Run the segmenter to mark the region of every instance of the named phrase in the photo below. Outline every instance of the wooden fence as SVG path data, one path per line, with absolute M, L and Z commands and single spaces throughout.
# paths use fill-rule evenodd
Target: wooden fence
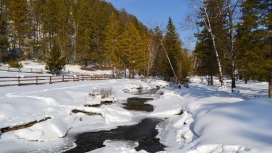
M 27 73 L 45 73 L 46 71 L 47 70 L 40 68 L 42 69 L 34 68 L 11 68 L 8 66 L 0 66 L 0 71 L 16 72 Z
M 69 75 L 51 76 L 0 76 L 0 87 L 11 86 L 20 86 L 31 85 L 50 84 L 62 82 L 77 81 L 96 80 L 102 80 L 111 79 L 114 77 L 111 75 L 106 74 L 103 74 L 99 75 Z

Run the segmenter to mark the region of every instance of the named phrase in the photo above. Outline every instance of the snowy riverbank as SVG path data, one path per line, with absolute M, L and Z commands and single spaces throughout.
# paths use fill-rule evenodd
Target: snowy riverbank
M 97 131 L 115 128 L 120 125 L 128 125 L 137 123 L 143 118 L 149 117 L 162 118 L 165 120 L 157 126 L 159 133 L 157 137 L 160 138 L 161 143 L 166 146 L 165 152 L 188 152 L 193 153 L 226 152 L 268 152 L 272 150 L 272 122 L 270 118 L 272 114 L 272 100 L 265 98 L 258 98 L 267 96 L 267 83 L 250 82 L 249 84 L 243 84 L 243 82 L 237 82 L 237 87 L 240 93 L 231 93 L 228 85 L 225 89 L 219 90 L 219 85 L 209 86 L 200 84 L 200 78 L 194 77 L 191 81 L 189 88 L 179 89 L 169 86 L 159 91 L 164 94 L 159 98 L 147 103 L 154 106 L 154 111 L 149 113 L 143 112 L 130 111 L 123 109 L 121 104 L 129 97 L 134 97 L 134 95 L 124 92 L 124 90 L 136 91 L 140 87 L 142 88 L 153 89 L 157 86 L 167 86 L 166 82 L 158 80 L 148 80 L 144 81 L 123 79 L 119 80 L 84 81 L 41 85 L 0 88 L 0 128 L 2 129 L 45 119 L 47 120 L 26 128 L 11 131 L 0 134 L 0 152 L 39 152 L 43 151 L 50 152 L 60 152 L 66 150 L 75 146 L 75 143 L 66 135 L 71 135 L 88 131 Z M 105 88 L 111 88 L 114 92 L 114 96 L 117 101 L 110 105 L 104 105 L 100 107 L 84 107 L 94 99 L 88 95 L 95 90 Z M 97 149 L 91 152 L 120 152 L 120 149 L 126 152 L 138 152 L 126 142 L 122 142 L 107 141 L 104 148 Z M 82 109 L 86 112 L 92 112 L 99 115 L 89 116 L 83 113 L 79 113 L 75 114 L 70 111 L 75 109 L 79 110 Z M 182 110 L 183 114 L 177 116 Z M 136 141 L 134 145 L 138 145 Z M 146 152 L 142 150 L 139 152 Z

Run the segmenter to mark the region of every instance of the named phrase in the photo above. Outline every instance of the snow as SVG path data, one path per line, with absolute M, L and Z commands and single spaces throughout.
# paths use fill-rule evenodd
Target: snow
M 101 111 L 102 117 L 106 118 L 105 119 L 105 123 L 107 124 L 114 123 L 118 123 L 127 122 L 132 120 L 133 114 L 126 110 L 122 108 L 114 106 L 106 106 L 108 107 L 103 106 Z
M 63 120 L 59 118 L 57 118 L 47 121 L 49 122 L 49 126 L 55 133 L 59 138 L 65 137 L 66 133 L 68 132 L 69 128 L 63 121 Z
M 143 150 L 138 151 L 137 152 L 134 148 L 138 146 L 139 144 L 135 142 L 123 141 L 117 141 L 107 140 L 103 143 L 105 146 L 106 147 L 99 149 L 97 149 L 93 151 L 88 152 L 91 153 L 147 153 L 147 152 Z
M 0 152 L 61 152 L 75 147 L 72 137 L 82 132 L 108 130 L 121 125 L 128 125 L 135 124 L 143 118 L 152 117 L 164 119 L 156 127 L 159 133 L 157 136 L 166 147 L 164 152 L 179 153 L 219 153 L 223 152 L 232 153 L 262 153 L 271 152 L 272 148 L 272 122 L 271 118 L 272 114 L 272 100 L 267 98 L 268 83 L 251 81 L 245 84 L 241 81 L 237 81 L 237 92 L 232 93 L 229 84 L 219 90 L 220 84 L 218 80 L 214 81 L 215 86 L 208 86 L 205 77 L 199 77 L 195 76 L 190 78 L 189 88 L 183 88 L 179 89 L 161 80 L 150 79 L 136 80 L 123 79 L 113 80 L 82 81 L 40 85 L 13 87 L 4 87 L 0 88 L 0 129 L 28 124 L 28 123 L 36 121 L 40 122 L 31 126 L 18 130 L 6 132 L 0 132 Z M 136 91 L 140 88 L 145 89 L 153 89 L 158 87 L 163 88 L 158 91 L 159 96 L 151 95 L 147 95 L 156 99 L 146 102 L 154 106 L 154 112 L 140 112 L 125 110 L 122 105 L 128 97 L 136 97 L 129 92 Z M 105 147 L 90 151 L 95 153 L 100 152 L 106 153 L 123 152 L 136 152 L 145 153 L 144 149 L 137 152 L 134 148 L 138 146 L 138 142 L 106 140 L 104 143 Z M 95 98 L 88 96 L 94 89 L 111 88 L 115 93 L 104 100 L 99 94 Z M 0 76 L 18 76 L 39 75 L 35 74 L 8 72 L 0 72 Z M 33 63 L 29 61 L 23 68 L 41 68 L 45 65 Z M 99 107 L 85 107 L 86 104 L 92 105 L 101 103 L 101 101 L 114 101 L 109 105 L 102 105 Z M 71 66 L 67 65 L 66 70 L 74 71 L 80 73 L 84 73 L 76 66 Z M 88 113 L 93 113 L 98 115 L 90 116 L 84 113 L 73 114 L 71 110 L 77 110 Z M 90 74 L 101 73 L 111 73 L 110 72 L 90 72 Z M 45 121 L 40 120 L 51 117 Z M 124 90 L 130 91 L 125 94 Z
M 43 134 L 44 133 L 40 130 L 34 131 L 28 128 L 26 129 L 17 130 L 14 134 L 14 136 L 22 139 L 33 141 L 38 140 Z

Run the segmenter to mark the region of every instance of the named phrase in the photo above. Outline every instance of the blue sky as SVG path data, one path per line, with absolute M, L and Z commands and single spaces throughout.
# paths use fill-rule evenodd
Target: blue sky
M 181 28 L 180 24 L 185 20 L 187 14 L 188 14 L 190 7 L 186 1 L 182 0 L 106 0 L 107 2 L 111 2 L 116 9 L 120 10 L 121 8 L 125 8 L 126 11 L 131 14 L 136 16 L 142 23 L 149 27 L 159 25 L 161 28 L 165 28 L 167 24 L 169 17 L 171 17 L 174 23 L 182 41 L 184 42 L 184 47 L 188 48 L 192 50 L 194 47 L 195 43 L 190 39 L 188 38 L 193 37 L 193 31 L 185 31 L 185 30 Z

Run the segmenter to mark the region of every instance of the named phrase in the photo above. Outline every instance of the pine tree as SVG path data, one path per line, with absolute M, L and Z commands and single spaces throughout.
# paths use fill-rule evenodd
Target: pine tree
M 151 71 L 153 76 L 162 76 L 162 72 L 163 68 L 162 63 L 164 56 L 165 58 L 165 53 L 161 44 L 161 42 L 163 38 L 162 32 L 158 26 L 156 26 L 153 30 L 153 36 L 155 48 L 154 66 L 153 66 Z
M 210 76 L 211 80 L 211 82 L 208 82 L 212 85 L 213 83 L 211 78 L 217 74 L 218 74 L 218 67 L 216 57 L 214 53 L 212 41 L 208 32 L 207 29 L 203 29 L 201 32 L 201 33 L 194 35 L 196 36 L 198 40 L 194 51 L 196 58 L 197 56 L 196 67 L 196 73 L 201 76 L 206 76 L 206 75 Z
M 144 60 L 143 56 L 144 52 L 143 41 L 141 37 L 139 32 L 132 23 L 128 23 L 125 27 L 123 32 L 121 36 L 120 43 L 120 50 L 123 50 L 125 59 L 125 65 L 129 70 L 129 77 L 130 77 L 134 78 L 135 72 L 135 71 L 140 69 L 142 64 Z
M 179 70 L 179 64 L 178 64 L 180 56 L 180 52 L 182 51 L 181 46 L 181 42 L 179 38 L 179 36 L 173 23 L 171 18 L 169 17 L 167 28 L 167 31 L 165 36 L 163 42 L 164 47 L 167 53 L 165 54 L 168 54 L 164 56 L 163 65 L 162 75 L 168 80 L 170 80 L 170 78 L 172 78 L 176 77 L 176 75 L 180 73 Z M 169 59 L 168 61 L 167 57 L 168 55 Z M 176 79 L 178 79 L 177 77 Z
M 15 51 L 16 48 L 18 48 L 21 55 L 23 55 L 23 58 L 27 58 L 28 57 L 30 53 L 30 49 L 28 43 L 28 37 L 32 30 L 29 26 L 31 21 L 29 15 L 28 5 L 27 0 L 9 0 L 7 3 L 7 11 L 9 23 L 9 29 L 11 30 L 10 34 L 12 46 L 14 51 Z
M 31 20 L 31 25 L 30 25 L 33 30 L 31 37 L 30 41 L 29 39 L 29 44 L 31 47 L 32 52 L 31 50 L 32 57 L 38 59 L 43 53 L 41 52 L 42 46 L 41 34 L 42 34 L 41 28 L 42 26 L 42 14 L 43 10 L 42 5 L 43 7 L 43 1 L 41 0 L 30 0 L 29 3 L 30 17 L 32 21 Z
M 0 17 L 0 61 L 2 62 L 6 62 L 5 60 L 7 56 L 7 51 L 9 43 L 8 42 L 7 31 L 6 27 L 7 28 L 6 22 L 5 22 L 4 17 L 1 12 Z
M 91 54 L 92 62 L 97 62 L 101 65 L 102 65 L 104 61 L 104 56 L 103 58 L 104 52 L 105 32 L 104 31 L 109 21 L 109 17 L 111 14 L 111 12 L 109 10 L 109 5 L 107 5 L 107 3 L 103 1 L 99 1 L 101 2 L 96 2 L 92 5 L 91 18 L 91 45 Z
M 59 73 L 60 70 L 62 70 L 66 63 L 66 59 L 64 55 L 63 57 L 61 50 L 59 46 L 59 44 L 56 40 L 55 37 L 53 41 L 53 42 L 46 60 L 46 65 L 45 69 L 49 70 L 52 74 L 52 72 L 56 74 Z
M 182 48 L 180 63 L 180 80 L 184 82 L 188 82 L 188 77 L 191 73 L 193 68 L 192 61 L 192 59 L 189 53 L 189 50 L 184 48 L 183 50 Z
M 92 29 L 91 26 L 92 22 L 91 17 L 91 6 L 87 2 L 87 1 L 82 0 L 84 1 L 78 1 L 77 3 L 77 7 L 76 22 L 77 26 L 76 45 L 76 62 L 82 65 L 83 66 L 87 66 L 90 61 L 92 60 L 91 49 L 91 33 Z
M 105 40 L 104 45 L 105 49 L 105 53 L 104 58 L 105 56 L 105 62 L 107 66 L 116 67 L 121 68 L 122 62 L 122 53 L 119 49 L 118 46 L 119 36 L 121 32 L 121 27 L 120 21 L 113 12 L 112 15 L 110 17 L 109 22 L 105 29 Z
M 247 80 L 251 77 L 251 78 L 261 80 L 267 80 L 269 83 L 269 97 L 272 98 L 272 54 L 272 43 L 271 38 L 272 32 L 272 14 L 272 1 L 260 0 L 253 1 L 251 0 L 247 0 L 242 3 L 242 14 L 241 18 L 242 22 L 239 25 L 237 31 L 237 44 L 239 47 L 238 61 L 242 76 Z

